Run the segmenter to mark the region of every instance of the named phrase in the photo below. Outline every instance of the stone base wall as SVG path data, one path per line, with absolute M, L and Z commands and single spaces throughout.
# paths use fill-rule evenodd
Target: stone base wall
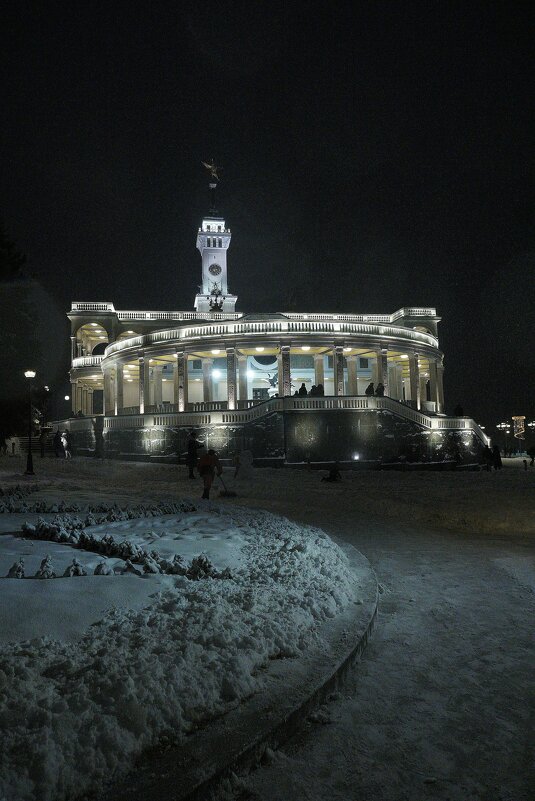
M 460 464 L 482 462 L 483 444 L 472 429 L 432 431 L 385 410 L 359 412 L 315 410 L 275 412 L 244 424 L 219 424 L 194 426 L 200 441 L 217 452 L 222 459 L 230 459 L 238 452 L 246 450 L 251 452 L 257 464 L 278 464 L 307 462 L 352 461 L 376 463 L 456 461 Z M 186 441 L 192 426 L 161 426 L 122 428 L 104 428 L 102 417 L 63 422 L 64 427 L 70 428 L 75 454 L 99 456 L 126 460 L 182 462 L 186 451 Z

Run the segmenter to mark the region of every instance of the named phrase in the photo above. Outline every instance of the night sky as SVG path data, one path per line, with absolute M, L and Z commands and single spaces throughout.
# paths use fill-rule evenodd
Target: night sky
M 223 167 L 218 205 L 234 235 L 229 256 L 229 283 L 241 311 L 310 311 L 387 313 L 405 305 L 434 305 L 443 319 L 438 331 L 445 356 L 445 391 L 448 412 L 458 403 L 487 428 L 515 413 L 535 419 L 534 344 L 535 340 L 532 49 L 534 26 L 527 4 L 480 2 L 317 3 L 198 3 L 13 3 L 3 21 L 1 59 L 3 79 L 1 154 L 2 215 L 8 234 L 28 256 L 29 270 L 52 296 L 54 310 L 67 311 L 72 300 L 111 300 L 121 309 L 191 309 L 200 278 L 200 257 L 195 248 L 196 229 L 209 204 L 202 160 L 214 160 Z

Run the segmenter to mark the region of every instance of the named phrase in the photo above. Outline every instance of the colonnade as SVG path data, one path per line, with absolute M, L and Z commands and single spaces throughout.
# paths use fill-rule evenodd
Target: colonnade
M 408 366 L 408 381 L 403 382 L 403 366 L 397 350 L 395 359 L 389 357 L 388 348 L 382 348 L 369 352 L 372 361 L 372 379 L 375 385 L 383 383 L 385 395 L 409 403 L 413 408 L 421 409 L 426 399 L 426 386 L 429 379 L 430 398 L 438 414 L 444 410 L 443 367 L 441 357 L 424 357 L 429 366 L 429 373 L 423 376 L 420 367 L 421 358 L 416 352 L 402 355 Z M 313 353 L 314 383 L 325 385 L 325 355 L 332 357 L 333 394 L 337 396 L 358 396 L 358 354 L 345 354 L 343 346 L 336 345 L 327 353 Z M 139 372 L 138 393 L 138 407 L 141 414 L 162 404 L 163 364 L 151 364 L 147 352 L 141 352 L 136 359 Z M 248 401 L 248 356 L 234 347 L 228 347 L 225 351 L 226 358 L 227 408 L 231 410 L 238 408 L 239 401 Z M 104 414 L 109 415 L 120 414 L 124 408 L 124 366 L 117 363 L 108 367 L 104 365 Z M 188 352 L 179 349 L 175 354 L 175 366 L 173 370 L 173 409 L 179 412 L 188 411 Z M 278 395 L 283 397 L 292 395 L 290 352 L 291 345 L 281 344 L 277 356 L 278 380 Z M 93 390 L 73 382 L 73 412 L 93 413 Z M 213 402 L 213 358 L 202 357 L 202 396 L 205 404 Z

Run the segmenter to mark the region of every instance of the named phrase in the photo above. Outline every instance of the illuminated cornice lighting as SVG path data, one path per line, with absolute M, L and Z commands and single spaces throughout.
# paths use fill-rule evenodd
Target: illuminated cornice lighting
M 401 357 L 403 359 L 408 359 L 408 355 L 406 354 L 402 354 Z
M 258 352 L 263 352 L 265 348 L 261 346 L 257 347 L 254 349 Z
M 128 381 L 126 382 L 133 382 L 133 380 L 134 379 L 130 378 L 125 379 Z
M 24 372 L 25 377 L 29 379 L 33 379 L 35 377 L 36 373 L 36 371 L 32 370 L 28 370 Z
M 350 347 L 346 347 L 342 349 L 345 351 L 343 352 L 347 352 L 351 351 L 351 348 Z
M 107 338 L 104 336 L 99 336 L 100 341 L 101 340 L 105 340 Z
M 217 355 L 221 352 L 220 349 L 212 349 L 211 352 L 213 355 Z
M 196 378 L 194 379 L 196 382 L 200 382 L 201 380 L 200 378 Z
M 96 323 L 91 323 L 90 325 L 93 327 L 98 327 L 98 324 Z
M 310 350 L 310 346 L 305 345 L 300 348 L 304 351 L 308 351 Z

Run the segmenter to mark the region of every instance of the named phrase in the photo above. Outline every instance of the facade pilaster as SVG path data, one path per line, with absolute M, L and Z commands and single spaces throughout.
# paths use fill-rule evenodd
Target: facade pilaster
M 348 394 L 351 396 L 355 396 L 358 394 L 357 375 L 357 355 L 351 355 L 346 357 L 348 374 Z
M 89 388 L 88 393 L 88 408 L 87 413 L 89 416 L 93 416 L 93 411 L 94 407 L 93 404 L 94 390 L 91 388 Z
M 335 346 L 333 349 L 334 395 L 339 396 L 344 396 L 344 363 L 343 348 L 340 346 Z
M 247 355 L 238 352 L 237 357 L 238 365 L 239 387 L 239 401 L 245 401 L 248 399 L 248 391 L 247 368 Z
M 325 383 L 324 372 L 324 361 L 325 357 L 324 354 L 320 354 L 316 353 L 314 356 L 315 385 L 318 386 L 320 383 L 323 387 Z
M 227 405 L 229 410 L 233 410 L 237 408 L 237 395 L 236 372 L 236 353 L 234 348 L 226 348 L 227 366 Z
M 76 395 L 77 391 L 77 386 L 76 381 L 71 381 L 71 391 L 70 395 L 71 399 L 71 407 L 72 415 L 75 415 L 77 410 L 76 407 L 76 403 L 77 399 Z
M 278 393 L 280 397 L 287 397 L 291 395 L 291 381 L 290 358 L 290 345 L 280 345 L 280 350 L 277 358 L 278 360 Z
M 183 412 L 187 410 L 188 398 L 188 356 L 182 351 L 176 352 L 176 362 L 174 376 L 174 402 L 178 411 Z
M 124 380 L 123 365 L 117 363 L 115 373 L 115 416 L 121 413 L 124 407 Z
M 163 389 L 162 385 L 163 373 L 163 365 L 155 365 L 153 368 L 153 375 L 154 397 L 154 405 L 157 406 L 162 404 L 162 395 Z
M 214 360 L 210 358 L 203 358 L 202 361 L 203 383 L 203 401 L 206 403 L 210 403 L 213 397 L 212 386 L 212 368 Z
M 77 353 L 76 344 L 76 339 L 75 335 L 70 337 L 71 343 L 71 361 L 75 358 Z

